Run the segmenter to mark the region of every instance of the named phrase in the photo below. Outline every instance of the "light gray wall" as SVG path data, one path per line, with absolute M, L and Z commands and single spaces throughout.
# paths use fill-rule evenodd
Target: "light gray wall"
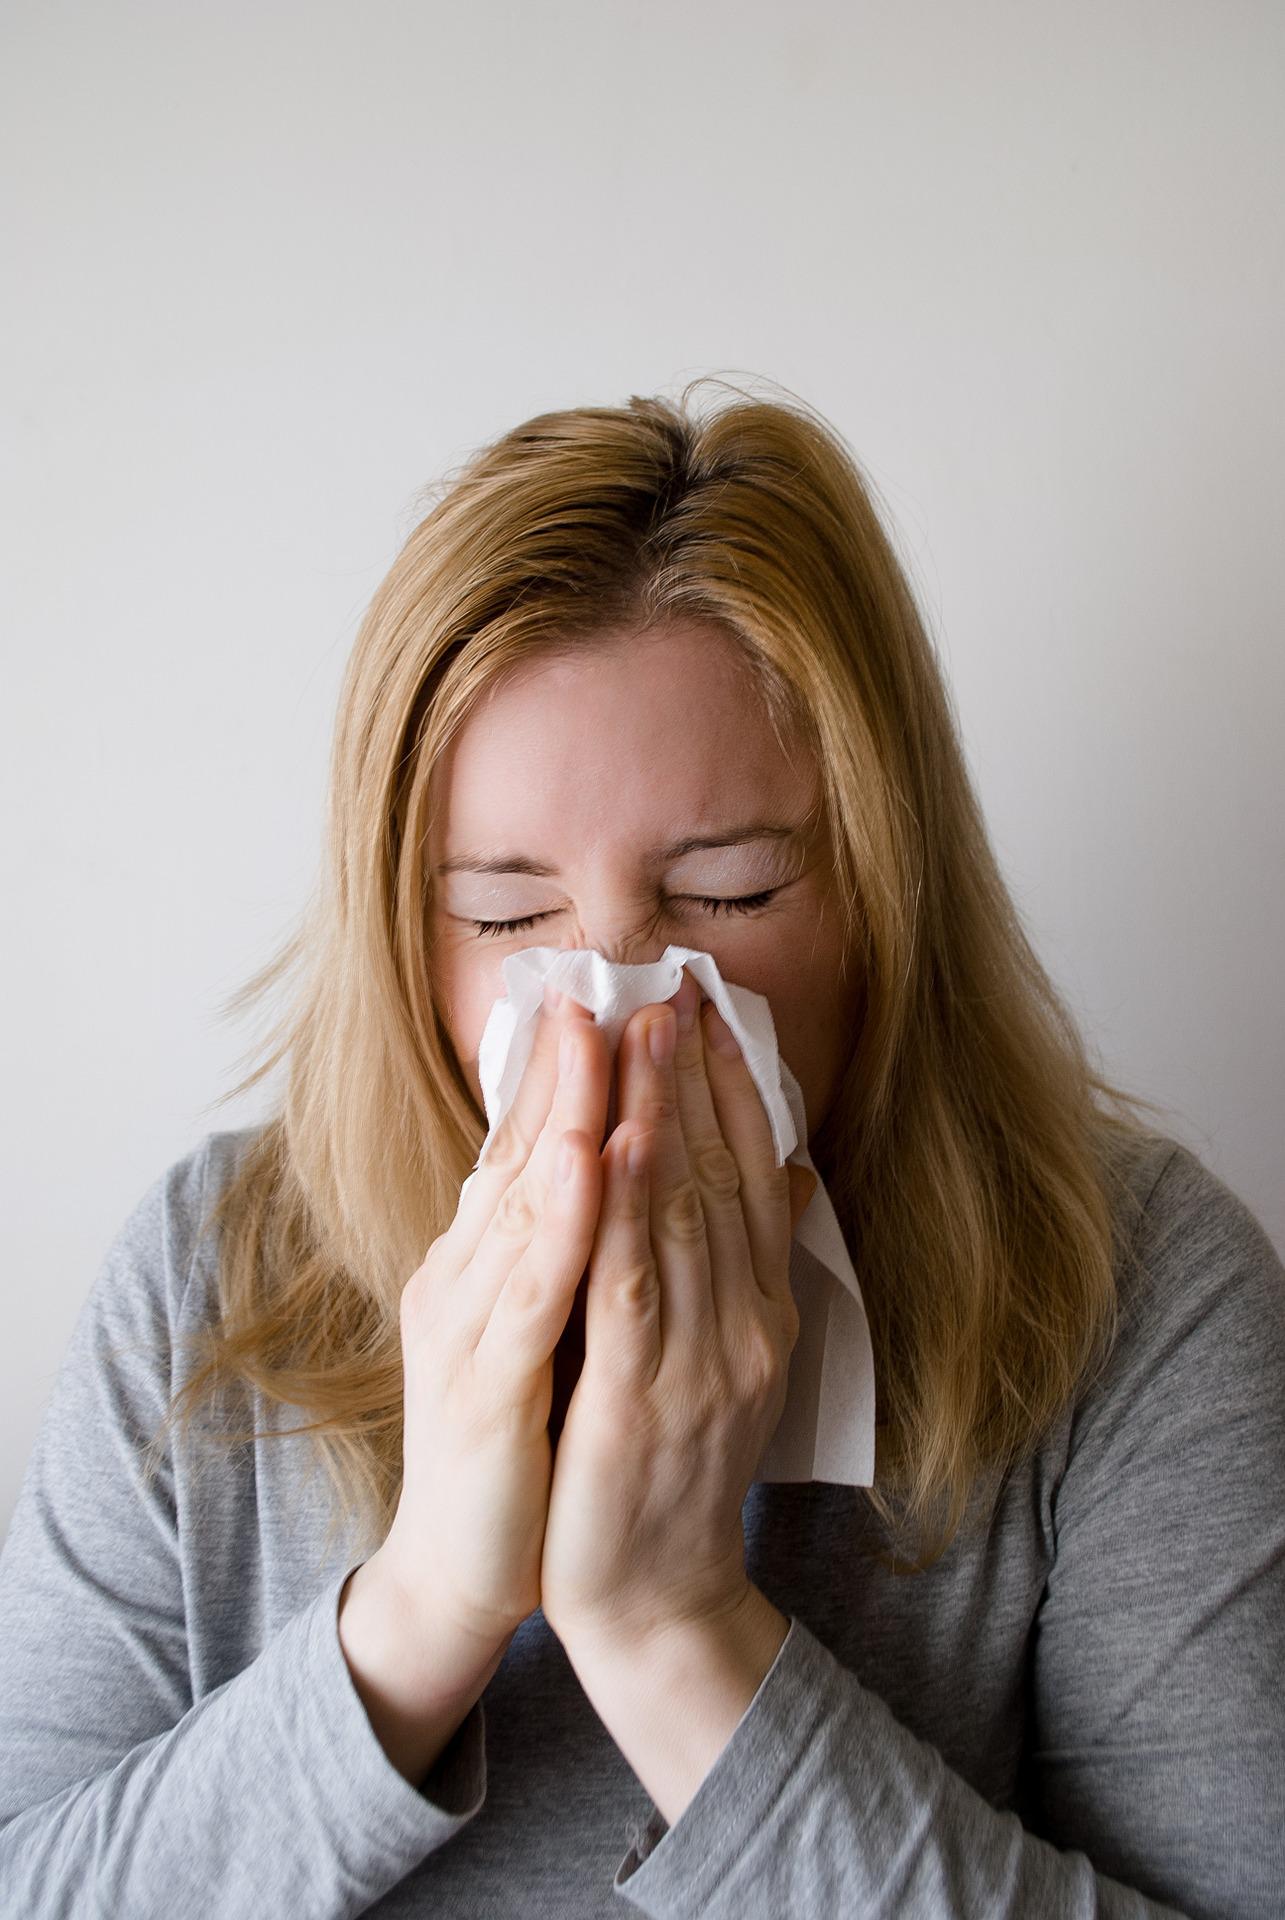
M 110 1239 L 145 1187 L 208 1129 L 256 1119 L 261 1102 L 211 1111 L 252 1031 L 217 1025 L 216 1004 L 266 957 L 313 885 L 337 680 L 363 608 L 413 521 L 414 491 L 485 438 L 538 409 L 674 387 L 694 372 L 742 370 L 779 380 L 822 409 L 851 441 L 887 500 L 939 642 L 994 838 L 1034 939 L 1112 1071 L 1173 1110 L 1172 1129 L 1240 1191 L 1285 1248 L 1285 929 L 1281 602 L 1285 11 L 1264 1 L 1084 0 L 1078 5 L 563 0 L 564 4 L 43 4 L 9 0 L 0 121 L 13 287 L 4 323 L 5 875 L 4 1341 L 0 1347 L 0 1523 L 7 1513 L 74 1316 Z

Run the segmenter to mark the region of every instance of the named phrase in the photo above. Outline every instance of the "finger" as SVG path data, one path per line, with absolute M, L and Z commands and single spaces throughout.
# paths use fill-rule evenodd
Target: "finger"
M 460 1311 L 465 1325 L 477 1338 L 509 1276 L 540 1227 L 556 1184 L 555 1159 L 561 1144 L 582 1134 L 592 1141 L 596 1162 L 606 1096 L 608 1067 L 604 1035 L 590 1021 L 573 1021 L 564 1026 L 559 1052 L 559 1078 L 553 1108 L 526 1163 L 502 1191 L 467 1264 L 468 1288 L 461 1291 Z M 586 1111 L 591 1116 L 589 1125 L 583 1124 Z
M 566 1171 L 556 1173 L 550 1193 L 516 1259 L 503 1260 L 504 1239 L 511 1232 L 520 1237 L 521 1229 L 512 1227 L 517 1217 L 502 1204 L 497 1214 L 498 1229 L 489 1239 L 484 1258 L 496 1261 L 489 1278 L 499 1281 L 476 1341 L 475 1358 L 495 1382 L 498 1392 L 519 1401 L 525 1388 L 540 1380 L 566 1325 L 579 1283 L 589 1260 L 601 1200 L 602 1172 L 596 1145 L 582 1130 L 571 1130 L 558 1145 L 567 1149 Z M 521 1193 L 520 1182 L 508 1192 Z
M 660 1363 L 662 1344 L 660 1279 L 651 1240 L 649 1161 L 652 1141 L 647 1131 L 635 1125 L 616 1129 L 600 1161 L 606 1175 L 601 1210 L 591 1254 L 585 1312 L 585 1365 L 592 1379 L 601 1376 L 619 1388 L 643 1389 L 652 1382 Z M 634 1148 L 634 1165 L 629 1163 L 629 1148 Z
M 715 1317 L 721 1324 L 759 1297 L 752 1254 L 742 1203 L 742 1178 L 739 1162 L 723 1135 L 706 1068 L 706 1044 L 701 1017 L 702 998 L 695 980 L 678 999 L 678 1030 L 674 1064 L 679 1116 L 690 1172 L 698 1187 L 709 1249 Z
M 720 1130 L 739 1170 L 741 1210 L 748 1238 L 752 1271 L 761 1293 L 780 1300 L 789 1294 L 789 1252 L 792 1236 L 790 1171 L 787 1164 L 777 1165 L 771 1124 L 755 1082 L 735 1038 L 711 1002 L 702 1013 L 706 1072 Z
M 473 1171 L 462 1186 L 454 1218 L 445 1236 L 461 1260 L 470 1256 L 493 1213 L 501 1190 L 525 1162 L 550 1113 L 557 1087 L 559 1046 L 563 1020 L 554 1009 L 555 996 L 546 991 L 525 1065 L 509 1112 L 486 1140 Z
M 549 1190 L 555 1146 L 562 1133 L 581 1127 L 600 1142 L 605 1114 L 608 1076 L 605 1042 L 588 1011 L 565 996 L 555 1014 L 542 1007 L 529 1056 L 512 1104 L 492 1135 L 484 1153 L 461 1194 L 456 1214 L 447 1232 L 452 1258 L 459 1264 L 473 1258 L 506 1190 L 523 1175 L 536 1202 Z M 570 1059 L 563 1057 L 562 1042 L 568 1032 L 577 1041 Z
M 558 1078 L 552 1107 L 519 1176 L 530 1185 L 538 1200 L 545 1198 L 555 1178 L 555 1164 L 561 1141 L 568 1131 L 582 1130 L 589 1135 L 596 1157 L 601 1145 L 610 1078 L 610 1066 L 605 1036 L 587 1010 L 565 999 L 558 1015 L 562 1022 L 558 1059 Z
M 683 968 L 684 982 L 690 982 L 685 995 L 681 992 L 671 1002 L 679 1018 L 674 1061 L 675 1075 L 679 1097 L 679 1118 L 689 1151 L 719 1142 L 722 1138 L 705 1068 L 705 1050 L 701 1021 L 703 1006 L 709 1004 L 694 977 Z
M 667 1343 L 675 1331 L 685 1329 L 694 1339 L 715 1317 L 711 1257 L 700 1190 L 689 1163 L 679 1109 L 673 1049 L 676 1039 L 675 1012 L 669 1003 L 656 1003 L 638 1011 L 623 1033 L 621 1052 L 624 1059 L 621 1113 L 652 1133 L 650 1200 L 651 1235 L 662 1285 L 662 1333 Z M 651 1043 L 658 1032 L 663 1039 L 658 1060 Z M 670 1054 L 664 1058 L 666 1037 Z

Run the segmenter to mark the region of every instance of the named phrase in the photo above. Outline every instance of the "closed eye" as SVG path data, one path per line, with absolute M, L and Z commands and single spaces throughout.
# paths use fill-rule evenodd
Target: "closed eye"
M 733 898 L 693 896 L 677 896 L 681 899 L 689 899 L 715 917 L 721 912 L 749 914 L 765 907 L 782 888 L 776 887 L 755 894 Z M 474 920 L 467 921 L 478 936 L 509 934 L 529 928 L 549 915 L 536 914 L 519 918 L 491 922 Z

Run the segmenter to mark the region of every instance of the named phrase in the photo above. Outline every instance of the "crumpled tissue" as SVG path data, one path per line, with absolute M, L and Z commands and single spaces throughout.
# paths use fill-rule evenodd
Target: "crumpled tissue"
M 780 1054 L 767 998 L 723 979 L 711 954 L 671 944 L 656 963 L 616 964 L 595 950 L 534 946 L 506 956 L 501 969 L 506 993 L 494 1002 L 479 1044 L 478 1070 L 489 1127 L 479 1162 L 516 1093 L 533 1044 L 547 982 L 589 1010 L 606 1035 L 613 1062 L 628 1018 L 641 1006 L 667 1000 L 677 991 L 686 965 L 735 1035 L 770 1120 L 778 1165 L 787 1161 L 816 1173 L 818 1184 L 794 1231 L 788 1275 L 799 1314 L 799 1334 L 792 1353 L 784 1409 L 754 1477 L 769 1482 L 822 1481 L 861 1487 L 874 1483 L 875 1403 L 873 1352 L 861 1291 L 833 1206 L 808 1151 L 806 1116 L 800 1085 Z M 605 1135 L 615 1126 L 616 1083 L 613 1078 Z

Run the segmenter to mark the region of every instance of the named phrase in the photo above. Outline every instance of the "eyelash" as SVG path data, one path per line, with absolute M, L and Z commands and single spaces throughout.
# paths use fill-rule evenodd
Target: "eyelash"
M 720 909 L 737 913 L 753 913 L 766 905 L 781 889 L 774 888 L 738 898 L 687 896 L 708 909 L 715 918 Z M 478 936 L 512 933 L 531 926 L 547 915 L 537 914 L 498 922 L 469 921 Z

